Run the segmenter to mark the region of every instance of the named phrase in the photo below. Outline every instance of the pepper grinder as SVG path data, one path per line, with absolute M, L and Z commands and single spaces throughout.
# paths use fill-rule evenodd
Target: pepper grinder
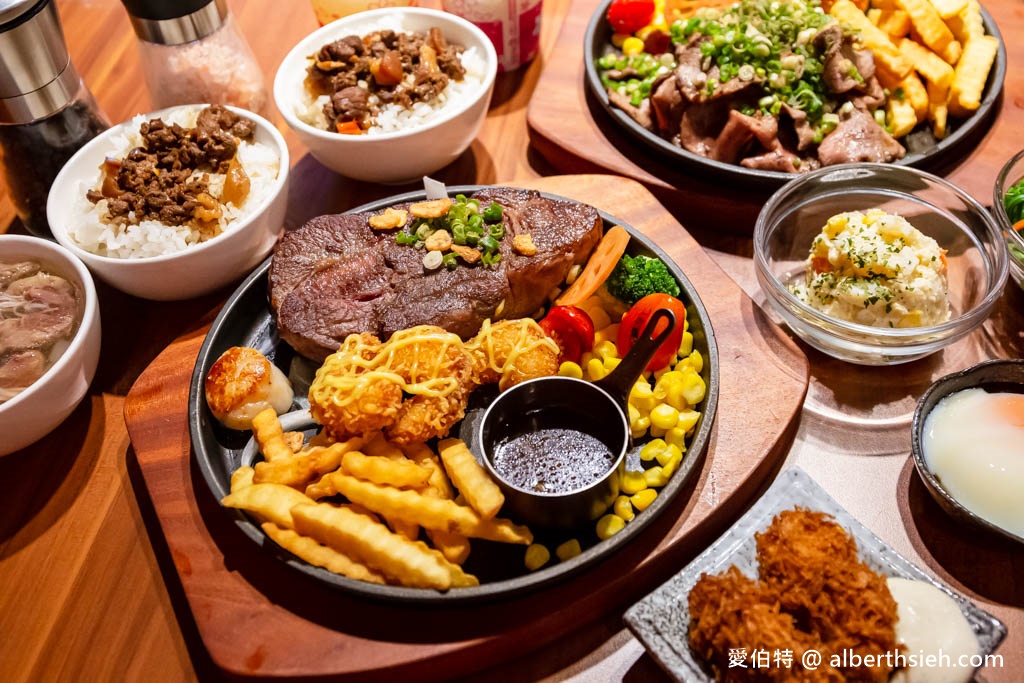
M 87 142 L 108 127 L 108 123 L 71 62 L 58 15 L 52 0 L 0 0 L 0 143 L 3 173 L 15 209 L 28 231 L 43 237 L 51 237 L 46 217 L 46 202 L 53 180 L 68 159 Z
M 229 10 L 225 0 L 122 0 L 139 41 L 139 52 L 152 103 L 156 109 L 185 104 L 228 104 L 264 115 L 268 100 L 263 75 L 249 46 Z

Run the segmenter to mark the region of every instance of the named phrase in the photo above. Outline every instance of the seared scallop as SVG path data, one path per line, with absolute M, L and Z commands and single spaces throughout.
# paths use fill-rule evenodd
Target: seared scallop
M 205 382 L 205 392 L 208 405 L 215 418 L 231 429 L 246 430 L 251 428 L 252 419 L 260 412 L 269 407 L 279 414 L 287 412 L 291 405 L 294 396 L 292 388 L 284 373 L 274 365 L 258 350 L 246 347 L 232 347 L 223 353 L 212 366 Z

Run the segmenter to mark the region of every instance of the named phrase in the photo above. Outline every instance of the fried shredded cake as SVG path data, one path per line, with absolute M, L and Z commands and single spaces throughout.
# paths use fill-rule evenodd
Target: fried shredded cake
M 831 667 L 832 655 L 838 655 L 841 664 L 844 650 L 861 656 L 845 658 L 850 661 L 863 661 L 864 655 L 880 655 L 898 650 L 895 631 L 898 610 L 884 578 L 861 561 L 853 538 L 827 514 L 798 508 L 778 514 L 764 532 L 756 534 L 759 579 L 755 581 L 741 573 L 735 566 L 720 575 L 703 574 L 689 594 L 690 625 L 689 641 L 692 651 L 704 660 L 719 681 L 888 681 L 891 670 L 884 659 L 871 661 L 871 665 Z M 791 652 L 786 666 L 773 657 L 770 666 L 731 666 L 731 652 Z M 822 664 L 814 670 L 804 668 L 801 662 L 803 653 L 811 648 L 821 654 Z

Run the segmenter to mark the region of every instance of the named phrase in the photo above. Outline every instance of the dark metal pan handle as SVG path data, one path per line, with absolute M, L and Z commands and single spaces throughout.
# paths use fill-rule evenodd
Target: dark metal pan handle
M 648 321 L 642 333 L 616 368 L 609 375 L 595 383 L 625 407 L 631 389 L 654 354 L 675 328 L 677 321 L 673 312 L 665 307 L 655 311 Z M 663 320 L 668 320 L 668 325 L 655 336 L 654 332 Z

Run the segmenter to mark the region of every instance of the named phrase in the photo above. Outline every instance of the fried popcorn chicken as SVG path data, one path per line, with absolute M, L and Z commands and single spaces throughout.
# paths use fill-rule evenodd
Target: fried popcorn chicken
M 691 648 L 711 665 L 719 680 L 836 681 L 840 680 L 887 681 L 891 672 L 884 657 L 875 667 L 862 666 L 836 669 L 828 665 L 833 654 L 840 655 L 846 650 L 862 656 L 898 651 L 894 628 L 897 617 L 896 604 L 889 591 L 884 576 L 872 570 L 861 559 L 851 536 L 827 514 L 797 508 L 779 513 L 766 530 L 756 535 L 759 581 L 746 577 L 735 566 L 718 576 L 702 575 L 688 597 L 691 617 L 689 636 Z M 793 651 L 792 666 L 746 669 L 728 666 L 730 649 Z M 809 648 L 821 653 L 823 665 L 809 672 L 800 666 L 801 654 Z
M 472 359 L 474 383 L 479 385 L 497 382 L 501 391 L 529 379 L 557 374 L 559 350 L 557 346 L 531 318 L 498 321 L 492 324 L 486 321 L 478 335 L 464 344 Z

